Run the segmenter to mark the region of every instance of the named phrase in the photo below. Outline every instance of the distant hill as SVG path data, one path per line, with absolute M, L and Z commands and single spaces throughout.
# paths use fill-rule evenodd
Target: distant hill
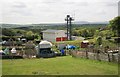
M 4 28 L 10 28 L 23 27 L 27 26 L 29 25 L 25 25 L 15 24 L 0 24 L 1 27 Z
M 48 24 L 44 23 L 46 24 L 0 24 L 0 27 L 5 28 L 16 28 L 23 27 L 24 28 L 25 27 L 38 26 L 42 27 L 47 26 L 65 26 L 67 24 L 65 23 L 46 23 Z M 105 24 L 105 25 L 109 23 L 107 22 L 95 22 L 81 21 L 76 21 L 74 22 L 73 23 L 73 24 L 78 25 L 91 24 Z
M 82 21 L 75 21 L 74 24 L 108 24 L 110 23 L 106 21 L 104 22 L 94 22 Z

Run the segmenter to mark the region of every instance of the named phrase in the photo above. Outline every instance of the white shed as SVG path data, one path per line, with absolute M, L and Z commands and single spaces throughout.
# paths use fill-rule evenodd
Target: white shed
M 51 48 L 52 47 L 52 43 L 44 40 L 45 41 L 41 41 L 39 44 L 39 47 L 42 48 Z
M 52 42 L 63 41 L 67 40 L 67 38 L 64 30 L 49 30 L 51 29 L 43 31 L 42 30 L 43 34 L 43 40 L 47 40 Z
M 45 41 L 41 41 L 38 46 L 39 47 L 35 47 L 38 49 L 37 52 L 37 57 L 40 58 L 41 57 L 46 58 L 51 57 L 55 57 L 55 55 L 54 51 L 51 50 L 52 44 L 51 42 L 44 40 Z

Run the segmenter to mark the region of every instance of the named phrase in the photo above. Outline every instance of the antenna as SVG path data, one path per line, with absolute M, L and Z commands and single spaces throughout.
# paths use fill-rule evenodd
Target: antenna
M 72 21 L 73 21 L 75 20 L 71 17 L 69 16 L 71 15 L 67 15 L 67 18 L 66 16 L 65 21 L 67 21 L 67 38 L 68 40 L 68 36 L 71 41 L 72 39 Z M 68 35 L 68 33 L 69 33 L 69 34 Z

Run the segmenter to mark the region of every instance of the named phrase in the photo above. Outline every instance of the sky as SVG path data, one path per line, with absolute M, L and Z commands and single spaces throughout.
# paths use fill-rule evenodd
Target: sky
M 73 21 L 82 21 L 97 22 L 101 22 L 108 21 L 112 19 L 117 16 L 118 16 L 118 4 L 119 0 L 0 0 L 0 23 L 8 23 L 25 24 L 30 24 L 47 23 L 64 23 L 65 21 L 66 15 L 68 15 L 68 14 L 76 20 Z

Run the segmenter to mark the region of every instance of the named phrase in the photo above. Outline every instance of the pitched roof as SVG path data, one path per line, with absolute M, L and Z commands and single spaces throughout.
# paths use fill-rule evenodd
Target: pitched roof
M 53 33 L 61 31 L 65 31 L 63 30 L 55 30 L 49 29 L 41 32 L 48 32 Z

